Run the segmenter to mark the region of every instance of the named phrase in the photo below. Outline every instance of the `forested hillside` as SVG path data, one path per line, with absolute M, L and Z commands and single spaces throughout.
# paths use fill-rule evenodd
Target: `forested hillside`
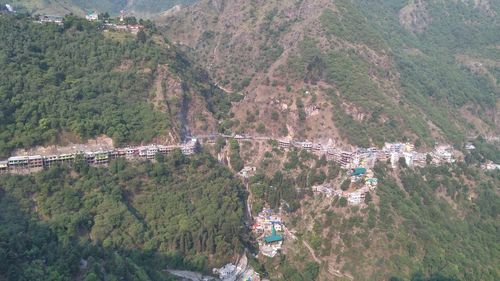
M 308 232 L 307 236 L 321 255 L 350 272 L 359 280 L 368 279 L 379 280 L 393 276 L 393 280 L 406 280 L 412 276 L 414 281 L 420 278 L 435 276 L 435 280 L 497 280 L 500 276 L 498 267 L 500 250 L 498 246 L 499 192 L 499 172 L 485 175 L 474 169 L 469 169 L 464 166 L 452 167 L 432 167 L 415 171 L 403 170 L 395 176 L 382 165 L 376 168 L 377 177 L 383 181 L 372 202 L 368 201 L 368 206 L 363 208 L 334 206 L 332 213 L 325 211 L 323 215 L 315 218 L 314 229 L 326 228 L 330 240 L 321 240 L 322 235 L 314 232 Z M 334 214 L 345 214 L 339 217 Z
M 252 201 L 252 210 L 255 216 L 265 205 L 276 210 L 281 208 L 286 214 L 285 226 L 298 238 L 293 240 L 288 235 L 279 258 L 259 258 L 261 272 L 274 280 L 348 280 L 347 276 L 352 276 L 354 280 L 432 280 L 436 281 L 481 280 L 498 280 L 500 273 L 498 266 L 500 259 L 500 248 L 498 244 L 500 193 L 500 171 L 483 171 L 475 165 L 481 151 L 468 156 L 465 163 L 411 169 L 402 164 L 394 170 L 386 163 L 378 163 L 373 170 L 379 183 L 376 189 L 367 193 L 360 205 L 351 205 L 346 198 L 313 191 L 312 187 L 325 186 L 352 192 L 365 183 L 351 183 L 350 172 L 341 169 L 339 165 L 305 151 L 284 151 L 275 146 L 268 149 L 260 160 L 253 159 L 258 165 L 257 173 L 248 180 Z M 311 251 L 304 246 L 303 240 L 311 246 Z M 347 274 L 339 277 L 339 273 Z
M 74 169 L 55 167 L 35 175 L 26 176 L 0 175 L 0 260 L 0 280 L 167 280 L 164 268 L 185 268 L 203 271 L 209 266 L 226 262 L 242 250 L 240 238 L 242 229 L 244 191 L 239 181 L 235 180 L 230 171 L 205 154 L 188 159 L 178 151 L 165 158 L 157 156 L 156 163 L 127 164 L 124 159 L 118 159 L 107 168 L 94 168 L 78 163 Z
M 78 156 L 68 165 L 47 164 L 39 173 L 15 164 L 1 167 L 0 182 L 0 280 L 173 280 L 165 269 L 187 269 L 206 273 L 246 253 L 249 265 L 265 279 L 284 281 L 375 280 L 402 281 L 500 281 L 500 173 L 491 162 L 500 163 L 499 143 L 500 80 L 500 2 L 487 0 L 442 1 L 438 0 L 201 0 L 194 5 L 160 14 L 154 21 L 129 18 L 91 21 L 68 14 L 62 24 L 44 23 L 23 13 L 0 15 L 0 159 L 18 148 L 86 141 L 104 135 L 112 138 L 115 146 L 180 143 L 190 136 L 199 136 L 200 152 L 187 157 L 179 150 L 150 159 L 136 149 L 138 157 L 117 158 L 101 167 L 89 166 Z M 85 1 L 81 0 L 49 1 L 14 1 L 14 6 L 25 5 L 26 11 L 82 14 L 90 10 L 115 14 L 121 9 L 140 14 L 157 13 L 171 4 L 196 1 Z M 383 146 L 385 142 L 400 142 L 382 150 L 360 147 Z
M 165 136 L 160 141 L 179 141 L 195 118 L 189 116 L 204 116 L 204 125 L 209 127 L 213 112 L 218 118 L 228 112 L 229 97 L 216 91 L 202 70 L 193 65 L 186 56 L 179 52 L 162 37 L 155 33 L 154 25 L 142 32 L 141 40 L 127 32 L 102 31 L 98 23 L 91 23 L 77 17 L 67 17 L 62 25 L 34 23 L 31 18 L 0 16 L 0 33 L 2 37 L 0 44 L 0 117 L 0 156 L 6 156 L 14 148 L 50 143 L 58 143 L 60 134 L 67 132 L 84 139 L 103 134 L 112 137 L 117 145 L 152 141 L 154 137 Z
M 195 54 L 205 65 L 214 79 L 227 90 L 245 94 L 245 100 L 234 107 L 234 119 L 222 129 L 238 132 L 251 132 L 271 134 L 275 136 L 308 139 L 332 139 L 344 144 L 368 145 L 407 139 L 422 145 L 433 145 L 435 140 L 457 143 L 463 142 L 466 136 L 499 134 L 498 118 L 500 93 L 498 82 L 498 44 L 500 37 L 498 15 L 500 9 L 498 1 L 420 1 L 395 0 L 387 1 L 308 0 L 288 1 L 203 1 L 159 20 L 165 24 L 163 31 Z

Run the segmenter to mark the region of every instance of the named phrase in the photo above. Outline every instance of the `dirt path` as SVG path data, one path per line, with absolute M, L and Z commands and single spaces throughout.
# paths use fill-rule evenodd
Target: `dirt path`
M 180 270 L 172 270 L 168 269 L 170 270 L 166 270 L 167 272 L 183 279 L 184 280 L 197 281 L 212 280 L 216 280 L 215 278 L 207 277 L 197 272 Z M 207 279 L 210 278 L 212 279 Z
M 302 240 L 302 241 L 304 245 L 309 251 L 314 260 L 318 263 L 321 264 L 321 260 L 315 255 L 314 251 L 310 245 L 304 240 Z

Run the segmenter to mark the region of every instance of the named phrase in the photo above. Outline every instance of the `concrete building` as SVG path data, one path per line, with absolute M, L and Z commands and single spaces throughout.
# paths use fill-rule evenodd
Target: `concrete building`
M 47 15 L 43 15 L 39 17 L 39 23 L 54 23 L 60 25 L 63 23 L 63 17 L 61 16 Z
M 403 154 L 404 159 L 405 157 L 405 162 L 408 167 L 413 167 L 414 165 L 414 155 L 413 153 L 405 152 Z
M 342 167 L 342 168 L 346 168 L 346 169 L 350 168 L 352 160 L 353 160 L 353 153 L 344 151 L 340 153 L 340 163 Z
M 95 164 L 105 164 L 109 162 L 109 152 L 107 151 L 98 151 L 100 152 L 95 152 Z
M 158 147 L 153 145 L 154 146 L 151 146 L 147 147 L 146 154 L 146 158 L 149 159 L 154 159 L 156 154 L 159 152 L 159 148 Z
M 467 145 L 466 143 L 465 149 L 468 150 L 475 150 L 476 148 L 472 143 L 468 143 Z
M 312 149 L 313 145 L 311 142 L 306 142 L 308 141 L 301 143 L 301 146 L 303 149 L 310 150 Z
M 37 156 L 18 156 L 10 157 L 7 162 L 9 167 L 18 168 L 29 168 L 42 167 L 43 165 L 43 157 L 39 155 L 35 155 Z
M 85 17 L 88 21 L 96 21 L 98 20 L 98 16 L 97 12 L 93 11 L 92 13 L 88 13 Z
M 390 157 L 391 166 L 394 170 L 395 169 L 398 167 L 399 156 L 400 157 L 399 153 L 395 152 L 391 152 Z
M 349 194 L 347 199 L 349 204 L 352 205 L 359 205 L 364 197 L 364 194 L 362 194 L 359 192 L 353 192 Z
M 0 173 L 5 172 L 9 171 L 8 170 L 8 161 L 0 161 Z
M 291 146 L 291 142 L 287 140 L 278 140 L 278 143 L 279 147 L 284 148 L 289 148 Z
M 322 145 L 320 144 L 313 144 L 313 145 L 312 149 L 317 152 L 320 152 L 324 150 Z

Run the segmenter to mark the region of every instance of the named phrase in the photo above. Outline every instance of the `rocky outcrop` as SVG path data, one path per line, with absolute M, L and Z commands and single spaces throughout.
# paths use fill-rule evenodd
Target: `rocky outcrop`
M 411 0 L 405 7 L 400 10 L 399 15 L 399 20 L 401 25 L 408 31 L 416 33 L 420 33 L 424 31 L 431 21 L 431 18 L 428 12 L 425 1 L 421 0 Z

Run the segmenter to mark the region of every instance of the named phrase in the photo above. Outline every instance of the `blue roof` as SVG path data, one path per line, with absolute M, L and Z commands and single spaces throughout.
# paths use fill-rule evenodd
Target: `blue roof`
M 264 241 L 267 243 L 270 243 L 280 241 L 283 239 L 282 236 L 276 234 L 276 231 L 274 226 L 273 224 L 272 230 L 272 234 L 270 236 L 264 237 Z
M 357 168 L 353 169 L 353 173 L 350 175 L 354 176 L 357 176 L 362 175 L 366 173 L 367 169 L 365 168 L 359 167 L 361 168 Z

